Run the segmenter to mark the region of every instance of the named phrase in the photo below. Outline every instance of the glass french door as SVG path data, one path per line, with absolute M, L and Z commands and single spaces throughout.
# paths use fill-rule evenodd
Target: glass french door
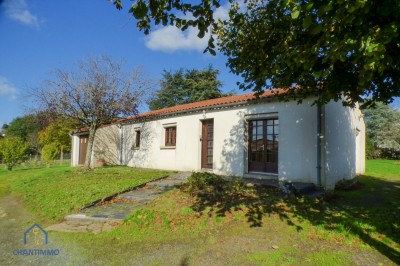
M 256 172 L 271 173 L 278 174 L 278 162 L 279 130 L 279 119 L 264 119 L 262 120 L 255 120 L 249 121 L 249 145 L 248 166 L 249 172 Z

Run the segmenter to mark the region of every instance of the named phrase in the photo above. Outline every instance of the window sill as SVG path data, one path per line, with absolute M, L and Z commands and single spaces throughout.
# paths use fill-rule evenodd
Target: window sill
M 161 146 L 160 148 L 161 150 L 164 149 L 176 149 L 176 146 Z
M 139 147 L 133 147 L 132 150 L 139 150 L 141 148 Z

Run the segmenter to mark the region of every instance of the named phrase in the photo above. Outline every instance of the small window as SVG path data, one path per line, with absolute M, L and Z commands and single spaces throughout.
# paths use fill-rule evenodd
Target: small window
M 176 146 L 176 127 L 167 127 L 169 128 L 165 128 L 165 146 Z
M 135 146 L 135 148 L 139 148 L 140 146 L 140 141 L 141 133 L 138 129 L 138 131 L 136 131 Z

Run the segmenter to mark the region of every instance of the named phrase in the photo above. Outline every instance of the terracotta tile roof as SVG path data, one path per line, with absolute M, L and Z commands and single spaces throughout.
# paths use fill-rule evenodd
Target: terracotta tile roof
M 242 103 L 251 101 L 256 100 L 256 96 L 252 92 L 247 94 L 243 94 L 235 95 L 213 99 L 207 100 L 186 104 L 176 106 L 157 110 L 151 111 L 135 116 L 120 119 L 111 124 L 102 126 L 108 126 L 122 122 L 145 118 L 153 116 L 170 114 L 178 112 L 193 110 L 201 108 L 216 107 L 227 104 Z M 262 99 L 271 98 L 277 95 L 285 93 L 288 90 L 282 89 L 275 89 L 273 90 L 269 90 L 258 96 Z M 70 131 L 71 133 L 84 132 L 88 130 L 83 128 L 79 130 Z
M 224 97 L 191 103 L 176 106 L 162 109 L 156 110 L 119 120 L 118 122 L 122 122 L 132 120 L 148 117 L 173 113 L 192 110 L 201 108 L 214 107 L 227 104 L 242 103 L 251 101 L 257 99 L 253 92 L 247 94 L 243 94 Z M 287 91 L 284 89 L 276 89 L 272 90 L 269 90 L 258 96 L 262 99 L 275 97 L 275 95 L 282 94 Z

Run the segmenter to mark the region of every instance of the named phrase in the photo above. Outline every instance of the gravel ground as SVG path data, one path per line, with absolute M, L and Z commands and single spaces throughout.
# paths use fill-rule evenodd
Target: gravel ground
M 83 258 L 80 258 L 80 254 L 77 247 L 66 247 L 60 244 L 56 237 L 50 233 L 48 237 L 48 244 L 38 245 L 31 243 L 24 245 L 24 233 L 29 227 L 35 223 L 33 218 L 18 202 L 13 196 L 7 195 L 7 196 L 0 198 L 0 265 L 71 265 Z M 31 255 L 27 256 L 16 255 L 12 254 L 21 249 L 59 249 L 59 254 L 55 256 L 39 255 Z

